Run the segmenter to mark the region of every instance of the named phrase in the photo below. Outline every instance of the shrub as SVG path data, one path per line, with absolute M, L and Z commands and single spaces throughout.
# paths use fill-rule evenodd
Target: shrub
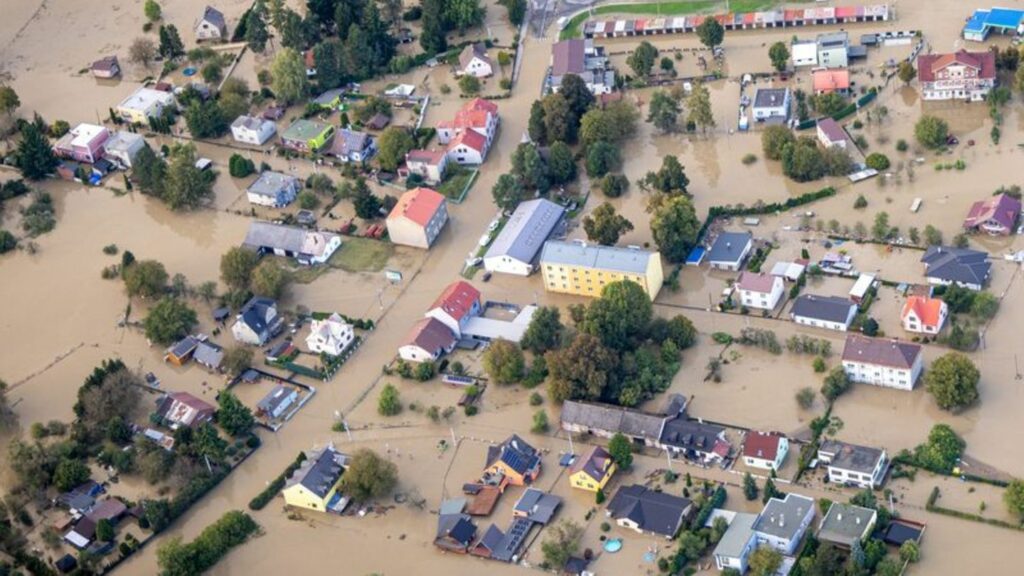
M 865 162 L 868 167 L 880 171 L 884 171 L 890 167 L 890 161 L 888 157 L 883 154 L 878 152 L 875 152 L 868 155 Z
M 757 161 L 757 157 L 754 153 L 749 153 L 744 155 L 741 161 L 745 165 L 751 165 Z

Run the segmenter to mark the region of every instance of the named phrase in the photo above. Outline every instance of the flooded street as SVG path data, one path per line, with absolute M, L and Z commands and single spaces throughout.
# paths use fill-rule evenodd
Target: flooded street
M 345 574 L 522 574 L 517 566 L 441 553 L 432 544 L 440 502 L 480 475 L 488 445 L 516 432 L 547 451 L 539 484 L 566 499 L 561 515 L 588 527 L 583 545 L 599 550 L 601 513 L 585 522 L 593 498 L 570 489 L 557 462 L 568 446 L 563 436 L 527 434 L 533 412 L 522 387 L 490 388 L 476 417 L 458 411 L 450 424 L 433 424 L 423 413 L 426 406 L 455 406 L 461 392 L 435 381 L 426 384 L 381 375 L 411 326 L 458 273 L 496 211 L 489 192 L 526 131 L 531 103 L 537 97 L 557 32 L 551 28 L 543 39 L 526 34 L 521 74 L 510 98 L 496 100 L 502 120 L 494 147 L 464 203 L 449 205 L 451 220 L 430 252 L 396 247 L 385 268 L 402 272 L 403 282 L 391 285 L 380 271 L 329 270 L 308 284 L 292 284 L 282 301 L 283 308 L 331 311 L 379 321 L 353 358 L 276 434 L 260 431 L 264 446 L 161 536 L 192 538 L 229 509 L 247 510 L 247 503 L 304 450 L 334 441 L 343 452 L 370 446 L 398 464 L 400 503 L 384 500 L 385 513 L 339 517 L 307 513 L 291 518 L 279 498 L 254 516 L 266 533 L 258 540 L 235 550 L 209 573 L 223 576 L 323 572 L 336 565 Z M 101 269 L 120 260 L 101 251 L 109 243 L 165 265 L 169 274 L 183 273 L 192 286 L 219 279 L 220 255 L 243 240 L 251 220 L 243 189 L 253 179 L 232 179 L 226 171 L 232 149 L 200 143 L 200 154 L 213 159 L 220 172 L 211 209 L 174 214 L 153 198 L 49 180 L 40 186 L 55 196 L 57 228 L 36 240 L 38 252 L 17 251 L 0 257 L 0 377 L 8 383 L 23 435 L 33 422 L 71 418 L 76 391 L 87 373 L 104 358 L 119 357 L 133 369 L 157 374 L 165 389 L 186 390 L 211 400 L 224 383 L 193 364 L 183 368 L 164 363 L 162 346 L 149 346 L 140 328 L 118 327 L 129 303 L 122 281 L 100 279 Z M 717 127 L 706 135 L 661 134 L 644 121 L 622 151 L 624 174 L 633 182 L 627 195 L 609 201 L 636 226 L 619 244 L 653 245 L 644 193 L 634 183 L 674 154 L 686 169 L 699 218 L 713 206 L 779 201 L 833 184 L 840 192 L 809 207 L 817 220 L 870 226 L 880 210 L 903 232 L 931 224 L 951 240 L 969 206 L 1002 185 L 1023 184 L 1024 114 L 1018 98 L 1006 108 L 1001 144 L 990 143 L 991 120 L 984 105 L 921 103 L 915 89 L 891 83 L 861 115 L 870 151 L 881 151 L 893 159 L 893 174 L 852 185 L 844 178 L 797 184 L 783 177 L 779 163 L 764 159 L 759 131 L 736 132 L 740 73 L 768 71 L 767 44 L 792 37 L 791 30 L 728 33 L 725 40 L 727 78 L 709 84 Z M 793 400 L 798 389 L 821 387 L 810 355 L 773 354 L 735 344 L 724 351 L 721 382 L 705 380 L 707 360 L 723 352 L 709 335 L 753 326 L 774 329 L 780 341 L 798 333 L 831 341 L 830 367 L 839 363 L 844 334 L 800 328 L 787 321 L 707 311 L 735 276 L 686 267 L 678 293 L 664 288 L 654 307 L 658 315 L 686 314 L 702 333 L 698 345 L 686 351 L 670 391 L 694 397 L 690 410 L 695 417 L 800 436 L 824 409 L 820 396 L 808 411 Z M 970 356 L 982 371 L 980 404 L 956 415 L 940 411 L 922 386 L 908 393 L 857 384 L 836 403 L 833 414 L 843 421 L 840 438 L 897 452 L 923 441 L 934 423 L 948 423 L 965 438 L 969 455 L 1015 476 L 1024 476 L 1024 444 L 1015 441 L 1024 404 L 1018 327 L 1024 319 L 1024 283 L 1018 265 L 996 261 L 991 292 L 1003 297 L 999 313 L 985 331 L 985 347 Z M 37 111 L 50 120 L 95 121 L 152 73 L 129 65 L 123 80 L 101 84 L 80 70 L 107 53 L 125 54 L 144 23 L 140 1 L 6 0 L 0 27 L 0 76 L 22 96 L 21 117 Z M 910 566 L 909 575 L 940 575 L 999 570 L 1022 537 L 1017 532 L 924 512 L 930 487 L 941 485 L 942 505 L 973 513 L 985 501 L 991 517 L 1006 519 L 999 491 L 987 485 L 968 493 L 961 483 L 921 473 L 914 484 L 902 479 L 895 487 L 904 517 L 928 523 L 921 564 Z M 900 0 L 895 22 L 849 26 L 852 35 L 870 31 L 920 29 L 936 51 L 960 47 L 959 27 L 979 0 Z M 439 87 L 456 85 L 448 67 L 440 66 L 364 83 L 364 93 L 408 82 L 433 99 L 424 126 L 450 118 L 465 101 Z M 797 214 L 766 215 L 752 232 L 777 244 L 766 264 L 798 258 L 805 247 L 815 259 L 826 253 L 823 234 L 797 232 Z M 857 268 L 895 282 L 920 281 L 919 252 L 847 244 Z M 556 305 L 564 308 L 582 299 L 544 292 L 541 279 L 497 275 L 488 283 L 474 282 L 488 300 Z M 643 574 L 657 569 L 642 556 L 665 541 L 622 533 L 630 542 L 620 555 L 603 554 L 595 565 L 598 574 Z M 914 149 L 913 122 L 923 111 L 946 119 L 962 144 L 942 157 Z M 176 0 L 164 7 L 165 20 L 177 25 L 187 46 L 192 45 L 192 21 L 207 2 Z M 897 318 L 903 298 L 887 287 L 872 310 L 886 334 L 903 337 Z M 387 420 L 376 414 L 377 392 L 387 382 L 398 387 L 403 403 L 418 406 Z M 156 574 L 156 545 L 147 546 L 116 570 L 126 576 Z M 503 8 L 488 1 L 487 25 L 503 48 L 515 43 Z M 1024 238 L 972 238 L 973 245 L 994 255 L 1024 249 Z M 617 484 L 637 483 L 666 464 L 664 458 L 644 457 Z M 269 56 L 246 53 L 236 73 L 253 87 Z M 504 529 L 520 488 L 504 496 L 493 516 L 478 523 L 482 532 L 492 520 Z M 808 284 L 804 292 L 844 295 L 852 282 L 833 278 Z M 861 78 L 883 59 L 905 57 L 907 47 L 873 49 Z M 271 166 L 301 176 L 323 169 L 273 156 Z M 651 41 L 661 49 L 696 49 L 695 38 L 663 37 Z M 232 28 L 249 1 L 217 0 Z M 214 330 L 208 303 L 196 302 L 202 333 Z M 738 485 L 741 477 L 715 469 L 693 474 Z M 758 511 L 732 486 L 727 508 Z M 634 39 L 602 40 L 614 54 L 631 50 Z M 968 166 L 963 171 L 936 171 L 933 164 L 961 160 Z M 339 414 L 350 424 L 352 437 L 330 431 Z M 682 75 L 696 72 L 691 51 L 677 65 Z M 647 105 L 652 89 L 629 91 L 627 98 Z M 865 111 L 887 107 L 884 121 L 867 123 Z M 525 555 L 532 566 L 542 561 L 538 539 Z M 148 304 L 135 300 L 129 319 L 141 321 Z M 595 190 L 581 213 L 586 214 L 606 199 Z M 339 221 L 353 217 L 350 202 L 333 209 Z M 930 345 L 925 351 L 926 364 L 948 350 Z M 17 211 L 8 206 L 3 227 L 15 227 Z M 458 358 L 479 370 L 479 351 Z M 458 449 L 439 449 L 453 434 L 459 438 Z M 814 486 L 793 490 L 838 498 Z M 558 421 L 558 407 L 544 403 L 552 424 Z M 899 138 L 912 143 L 906 154 L 894 150 Z M 499 76 L 489 79 L 484 91 L 496 94 Z M 861 193 L 869 200 L 865 209 L 851 208 Z M 801 38 L 830 28 L 800 29 Z M 739 161 L 747 153 L 759 158 L 749 166 Z M 622 70 L 626 55 L 612 56 Z M 374 185 L 377 193 L 399 193 Z M 923 208 L 909 211 L 918 197 Z M 230 346 L 229 333 L 217 340 Z M 585 237 L 580 226 L 570 236 Z

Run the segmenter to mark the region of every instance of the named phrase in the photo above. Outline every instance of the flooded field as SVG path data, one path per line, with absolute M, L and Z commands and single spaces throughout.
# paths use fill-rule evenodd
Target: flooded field
M 344 573 L 519 574 L 517 567 L 441 553 L 432 546 L 438 504 L 481 473 L 487 445 L 518 431 L 546 452 L 540 484 L 566 499 L 560 515 L 586 526 L 584 546 L 599 551 L 603 511 L 586 520 L 592 496 L 570 490 L 556 461 L 569 446 L 564 436 L 527 434 L 534 410 L 523 387 L 488 387 L 476 417 L 457 411 L 450 422 L 434 424 L 423 413 L 428 406 L 455 406 L 462 392 L 435 381 L 427 384 L 381 375 L 410 326 L 457 274 L 496 210 L 489 193 L 527 127 L 530 105 L 539 94 L 555 32 L 541 38 L 526 34 L 521 74 L 511 98 L 498 100 L 502 122 L 495 145 L 465 203 L 450 206 L 451 221 L 430 252 L 396 247 L 385 267 L 402 272 L 403 282 L 391 285 L 379 270 L 352 271 L 336 266 L 308 283 L 290 286 L 282 307 L 332 311 L 379 321 L 356 354 L 277 435 L 262 431 L 263 447 L 163 535 L 192 538 L 228 509 L 241 509 L 302 450 L 334 441 L 344 452 L 371 446 L 398 464 L 400 499 L 363 518 L 286 514 L 279 499 L 254 516 L 266 531 L 261 540 L 235 550 L 210 573 L 225 576 L 323 570 L 332 554 L 344 560 Z M 25 432 L 32 422 L 71 418 L 75 391 L 93 366 L 114 355 L 143 372 L 154 371 L 166 389 L 186 390 L 211 400 L 224 381 L 194 365 L 178 368 L 162 362 L 163 348 L 149 345 L 139 329 L 118 327 L 129 303 L 120 282 L 100 279 L 100 270 L 117 259 L 101 252 L 111 242 L 184 275 L 192 285 L 218 280 L 220 255 L 242 241 L 252 217 L 243 192 L 251 180 L 227 176 L 229 147 L 203 142 L 198 150 L 220 170 L 213 209 L 173 214 L 152 198 L 56 182 L 43 183 L 57 203 L 57 228 L 36 240 L 38 253 L 20 251 L 0 257 L 0 370 Z M 725 78 L 709 84 L 717 127 L 706 135 L 659 134 L 646 122 L 623 148 L 624 173 L 634 182 L 660 166 L 663 155 L 677 155 L 686 168 L 699 217 L 715 205 L 777 201 L 834 184 L 840 193 L 809 207 L 819 220 L 868 226 L 883 209 L 902 232 L 932 224 L 952 239 L 969 205 L 1002 185 L 1024 183 L 1012 167 L 1024 160 L 1024 117 L 1018 100 L 1004 110 L 1003 141 L 993 146 L 987 109 L 980 105 L 921 103 L 914 88 L 890 84 L 860 116 L 869 151 L 882 151 L 893 159 L 893 175 L 853 185 L 842 179 L 796 184 L 783 177 L 778 163 L 763 160 L 759 132 L 736 133 L 740 73 L 768 71 L 767 44 L 793 36 L 781 31 L 726 34 Z M 8 1 L 0 27 L 0 73 L 21 95 L 23 117 L 37 111 L 49 119 L 93 122 L 155 71 L 126 64 L 127 45 L 143 31 L 141 2 L 47 1 Z M 939 410 L 921 386 L 910 394 L 857 384 L 834 406 L 844 440 L 887 448 L 891 454 L 922 441 L 934 423 L 947 422 L 966 438 L 970 455 L 1013 475 L 1024 475 L 1024 445 L 1013 441 L 1024 402 L 1016 329 L 1024 315 L 1024 290 L 1017 267 L 997 262 L 991 292 L 1004 296 L 999 313 L 985 331 L 985 347 L 971 355 L 982 371 L 980 404 L 954 416 Z M 783 321 L 705 311 L 735 276 L 686 267 L 679 292 L 663 291 L 655 311 L 661 315 L 686 314 L 702 333 L 698 345 L 687 351 L 670 390 L 693 397 L 692 414 L 708 420 L 799 435 L 823 407 L 820 397 L 809 411 L 800 409 L 793 397 L 803 387 L 820 388 L 810 357 L 733 345 L 725 352 L 720 383 L 705 379 L 707 360 L 723 351 L 709 336 L 753 326 L 773 329 L 781 340 L 805 332 Z M 987 505 L 986 516 L 1007 520 L 998 490 L 921 474 L 914 481 L 893 484 L 903 516 L 929 524 L 921 562 L 910 574 L 958 574 L 1000 566 L 1021 536 L 1011 531 L 927 513 L 922 508 L 933 485 L 942 487 L 942 505 L 972 513 Z M 848 27 L 854 35 L 869 31 L 920 29 L 935 51 L 954 49 L 964 17 L 982 1 L 902 0 L 896 22 Z M 388 76 L 362 86 L 367 94 L 397 83 L 411 83 L 432 100 L 424 126 L 450 118 L 463 103 L 448 66 Z M 797 258 L 805 247 L 813 260 L 825 254 L 822 234 L 795 232 L 800 220 L 794 213 L 765 216 L 753 234 L 778 244 L 766 264 Z M 920 281 L 919 252 L 846 243 L 858 269 L 894 281 Z M 627 541 L 620 554 L 600 554 L 594 568 L 600 574 L 644 574 L 658 571 L 645 554 L 665 555 L 664 542 L 613 528 L 610 533 Z M 947 155 L 895 150 L 897 139 L 912 141 L 913 121 L 924 111 L 945 118 L 962 143 Z M 580 299 L 545 293 L 539 278 L 496 277 L 489 284 L 477 283 L 487 299 L 566 306 Z M 620 243 L 641 245 L 652 241 L 643 193 L 636 187 L 611 203 L 636 226 Z M 673 463 L 674 471 L 729 484 L 728 508 L 755 512 L 760 506 L 743 500 L 736 471 L 704 470 Z M 183 0 L 164 4 L 164 18 L 178 27 L 187 46 L 192 46 L 192 23 L 206 2 Z M 79 71 L 94 59 L 116 52 L 128 67 L 122 81 L 100 83 Z M 871 309 L 888 335 L 902 335 L 896 318 L 903 298 L 887 287 Z M 503 48 L 515 43 L 501 6 L 487 1 L 487 30 Z M 695 73 L 695 38 L 652 39 L 660 49 L 688 49 L 677 65 L 681 76 Z M 614 480 L 619 485 L 656 479 L 665 459 L 638 455 L 635 470 Z M 405 410 L 385 420 L 376 413 L 376 395 L 385 382 L 397 386 Z M 118 569 L 118 575 L 155 574 L 157 546 L 149 546 Z M 246 53 L 234 74 L 252 86 L 271 56 Z M 856 76 L 866 85 L 880 60 L 905 56 L 909 48 L 874 50 Z M 269 156 L 271 167 L 303 177 L 322 169 L 338 180 L 338 171 Z M 972 245 L 999 254 L 1024 248 L 1024 239 L 971 238 Z M 804 292 L 843 295 L 853 282 L 834 278 L 810 282 Z M 489 520 L 504 528 L 521 489 L 511 489 Z M 249 1 L 221 0 L 218 4 L 232 29 Z M 634 39 L 606 41 L 620 70 Z M 833 344 L 830 366 L 837 364 L 844 335 L 814 331 Z M 213 331 L 209 304 L 196 301 L 202 331 Z M 836 498 L 835 490 L 813 483 L 793 491 Z M 884 121 L 867 123 L 865 113 L 883 105 L 890 111 Z M 352 218 L 351 204 L 343 201 L 331 213 L 339 222 Z M 934 164 L 964 160 L 964 171 L 935 171 Z M 479 352 L 460 353 L 457 359 L 479 371 Z M 340 415 L 349 423 L 353 437 L 330 431 Z M 650 88 L 628 93 L 646 111 Z M 537 539 L 525 555 L 532 566 L 542 560 Z M 149 303 L 134 301 L 130 319 L 141 320 Z M 125 497 L 143 493 L 145 486 L 119 485 Z M 16 209 L 4 213 L 3 227 L 15 227 Z M 584 208 L 584 214 L 604 200 L 597 191 Z M 851 209 L 860 193 L 868 199 L 867 209 Z M 549 421 L 557 422 L 558 408 L 546 402 Z M 748 167 L 739 161 L 748 152 L 760 158 Z M 928 346 L 927 362 L 947 350 Z M 487 82 L 487 92 L 495 93 L 500 74 Z M 376 193 L 397 195 L 399 191 L 373 185 Z M 483 29 L 451 41 L 487 36 Z M 916 198 L 923 199 L 920 212 L 908 209 Z M 456 435 L 458 448 L 440 449 Z M 258 401 L 259 391 L 251 390 L 245 401 Z M 829 28 L 800 30 L 806 37 Z

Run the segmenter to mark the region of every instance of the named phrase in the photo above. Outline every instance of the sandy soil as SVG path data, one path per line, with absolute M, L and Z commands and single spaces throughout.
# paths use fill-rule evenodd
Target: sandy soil
M 527 36 L 524 68 L 512 98 L 500 101 L 502 124 L 496 146 L 466 202 L 450 208 L 453 220 L 430 253 L 398 250 L 389 265 L 403 270 L 404 283 L 390 286 L 380 274 L 331 271 L 310 284 L 293 286 L 283 301 L 286 309 L 301 305 L 379 319 L 378 328 L 343 370 L 278 434 L 263 433 L 264 447 L 167 532 L 190 538 L 228 509 L 240 509 L 302 450 L 334 440 L 346 451 L 366 445 L 387 454 L 399 465 L 399 491 L 425 503 L 422 509 L 407 503 L 362 519 L 305 515 L 291 521 L 276 502 L 255 516 L 267 532 L 263 541 L 235 550 L 211 572 L 220 575 L 278 573 L 299 568 L 315 573 L 327 565 L 326 550 L 345 560 L 345 573 L 515 573 L 513 567 L 438 553 L 431 545 L 438 503 L 480 472 L 486 444 L 528 429 L 532 412 L 523 389 L 491 387 L 476 418 L 457 415 L 450 425 L 433 425 L 422 414 L 423 407 L 454 405 L 460 393 L 438 383 L 422 384 L 381 377 L 380 367 L 390 360 L 410 324 L 456 274 L 495 210 L 488 193 L 526 128 L 530 104 L 538 93 L 554 34 L 543 39 Z M 109 242 L 161 262 L 194 284 L 217 279 L 220 255 L 243 238 L 250 219 L 234 213 L 247 182 L 220 175 L 215 210 L 174 215 L 149 198 L 47 182 L 58 206 L 57 230 L 38 239 L 38 254 L 19 252 L 0 258 L 1 276 L 18 280 L 0 283 L 0 343 L 0 375 L 15 387 L 10 394 L 26 428 L 31 422 L 70 417 L 74 392 L 87 372 L 102 359 L 119 354 L 129 365 L 156 372 L 166 387 L 211 394 L 221 384 L 196 367 L 173 368 L 161 362 L 162 350 L 148 346 L 139 331 L 116 327 L 128 301 L 117 283 L 99 279 L 100 269 L 115 260 L 100 251 Z M 843 187 L 835 198 L 813 205 L 817 218 L 869 225 L 882 209 L 901 230 L 933 224 L 951 238 L 970 203 L 1011 180 L 1007 167 L 1019 162 L 1024 117 L 1017 102 L 1006 110 L 1002 144 L 993 147 L 988 136 L 991 123 L 983 106 L 921 104 L 913 90 L 892 85 L 878 99 L 890 110 L 888 120 L 864 128 L 871 147 L 905 164 L 922 155 L 911 182 L 909 174 Z M 151 72 L 130 67 L 123 81 L 103 84 L 77 72 L 95 58 L 116 51 L 124 63 L 128 44 L 142 31 L 141 1 L 111 3 L 14 0 L 0 23 L 0 69 L 26 103 L 20 114 L 87 122 L 101 116 Z M 835 406 L 845 439 L 897 450 L 917 444 L 935 422 L 948 422 L 966 438 L 971 455 L 1016 475 L 1024 475 L 1024 446 L 1013 442 L 1015 420 L 1024 406 L 1024 390 L 1015 375 L 1017 325 L 1024 316 L 1022 287 L 1014 268 L 998 264 L 993 291 L 1006 294 L 1001 312 L 986 331 L 986 348 L 972 355 L 983 371 L 981 404 L 955 417 L 939 411 L 921 388 L 909 394 L 858 385 Z M 790 323 L 698 311 L 727 284 L 728 277 L 688 268 L 682 275 L 683 291 L 660 296 L 658 314 L 688 314 L 705 337 L 687 353 L 671 390 L 694 396 L 693 413 L 703 418 L 795 433 L 822 409 L 799 410 L 792 396 L 802 386 L 820 386 L 808 356 L 776 356 L 737 346 L 720 383 L 703 382 L 707 359 L 721 350 L 706 335 L 719 330 L 737 333 L 745 325 L 772 327 L 782 339 L 798 332 Z M 798 185 L 783 179 L 778 164 L 761 160 L 748 167 L 738 161 L 746 152 L 761 155 L 759 135 L 733 133 L 740 86 L 731 79 L 710 84 L 718 129 L 706 136 L 659 135 L 647 123 L 624 149 L 625 172 L 633 181 L 659 166 L 663 155 L 676 154 L 687 168 L 698 212 L 714 205 L 779 200 L 824 186 L 828 181 Z M 958 483 L 920 476 L 914 485 L 897 484 L 904 516 L 929 523 L 922 562 L 912 574 L 954 574 L 999 565 L 1019 536 L 1009 531 L 929 514 L 921 509 L 932 485 L 941 484 L 944 504 L 973 513 L 984 500 L 992 517 L 1003 517 L 999 495 L 986 486 L 972 492 Z M 902 1 L 897 22 L 850 28 L 852 32 L 921 28 L 937 51 L 955 48 L 962 20 L 981 0 Z M 894 152 L 896 139 L 912 140 L 912 122 L 923 110 L 947 118 L 962 143 L 943 162 L 963 158 L 969 167 L 963 172 L 936 172 L 934 155 Z M 765 44 L 790 37 L 791 31 L 730 33 L 725 41 L 727 74 L 767 70 Z M 449 69 L 438 67 L 365 84 L 365 92 L 398 82 L 413 83 L 436 100 L 427 113 L 426 126 L 451 116 L 462 102 L 456 95 L 440 96 L 440 84 L 455 85 Z M 564 438 L 529 436 L 549 452 L 540 484 L 567 498 L 562 516 L 582 523 L 592 500 L 569 490 L 557 467 L 557 453 L 568 448 Z M 916 252 L 885 252 L 871 246 L 851 246 L 857 267 L 892 279 L 919 280 Z M 566 305 L 579 299 L 544 293 L 539 278 L 497 278 L 479 286 L 487 299 Z M 642 554 L 662 542 L 612 529 L 628 543 L 618 555 L 603 555 L 595 565 L 600 574 L 638 574 L 655 569 Z M 768 262 L 796 257 L 805 245 L 818 257 L 825 248 L 783 228 L 798 224 L 793 214 L 764 218 L 755 233 L 781 244 Z M 642 194 L 635 188 L 612 203 L 637 226 L 621 242 L 638 245 L 651 240 Z M 382 422 L 373 402 L 382 381 L 398 385 L 403 401 L 421 407 Z M 165 19 L 176 24 L 190 47 L 192 21 L 205 2 L 182 0 L 164 7 Z M 122 574 L 153 574 L 157 568 L 153 545 L 121 567 Z M 501 9 L 488 2 L 487 25 L 503 46 L 513 38 Z M 615 481 L 629 484 L 666 465 L 660 457 L 638 457 L 637 470 Z M 885 291 L 874 309 L 888 333 L 899 299 Z M 236 73 L 255 87 L 255 74 L 269 56 L 245 55 Z M 973 241 L 996 254 L 1022 247 L 1020 239 Z M 226 172 L 227 149 L 204 143 L 199 150 Z M 247 2 L 224 0 L 218 3 L 233 27 Z M 492 520 L 505 525 L 518 491 L 505 496 Z M 586 545 L 597 550 L 601 512 L 587 523 Z M 739 483 L 732 472 L 693 470 L 694 477 Z M 353 440 L 329 430 L 339 412 L 353 428 Z M 312 167 L 273 158 L 270 165 L 305 176 Z M 438 451 L 437 444 L 453 434 L 463 439 L 458 450 Z M 695 47 L 694 39 L 658 39 L 659 47 Z M 732 488 L 728 507 L 757 511 Z M 832 279 L 821 284 L 821 293 L 842 293 L 847 284 Z M 850 207 L 858 193 L 869 197 L 869 207 L 856 214 Z M 838 497 L 815 484 L 796 491 Z M 873 50 L 870 63 L 901 54 L 895 49 L 882 55 Z M 199 307 L 204 331 L 212 330 L 207 308 Z M 919 196 L 925 202 L 918 214 L 909 213 L 910 203 Z M 684 74 L 694 66 L 689 52 L 678 65 Z M 832 342 L 839 351 L 842 335 L 818 333 Z M 540 546 L 533 544 L 526 561 L 537 563 Z M 629 50 L 628 41 L 611 41 L 610 50 Z M 146 304 L 135 302 L 132 317 L 141 319 Z M 929 348 L 925 357 L 931 361 L 944 350 Z M 634 93 L 645 103 L 651 91 Z M 586 210 L 603 200 L 596 193 Z M 558 411 L 546 405 L 553 423 Z M 342 205 L 338 218 L 351 216 Z

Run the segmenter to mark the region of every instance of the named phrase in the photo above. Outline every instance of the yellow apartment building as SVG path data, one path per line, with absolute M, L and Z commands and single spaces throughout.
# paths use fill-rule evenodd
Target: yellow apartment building
M 634 248 L 611 247 L 575 242 L 552 241 L 545 242 L 540 261 L 544 284 L 547 291 L 591 297 L 598 297 L 607 284 L 623 280 L 630 280 L 640 285 L 653 301 L 662 286 L 664 278 L 660 253 Z

